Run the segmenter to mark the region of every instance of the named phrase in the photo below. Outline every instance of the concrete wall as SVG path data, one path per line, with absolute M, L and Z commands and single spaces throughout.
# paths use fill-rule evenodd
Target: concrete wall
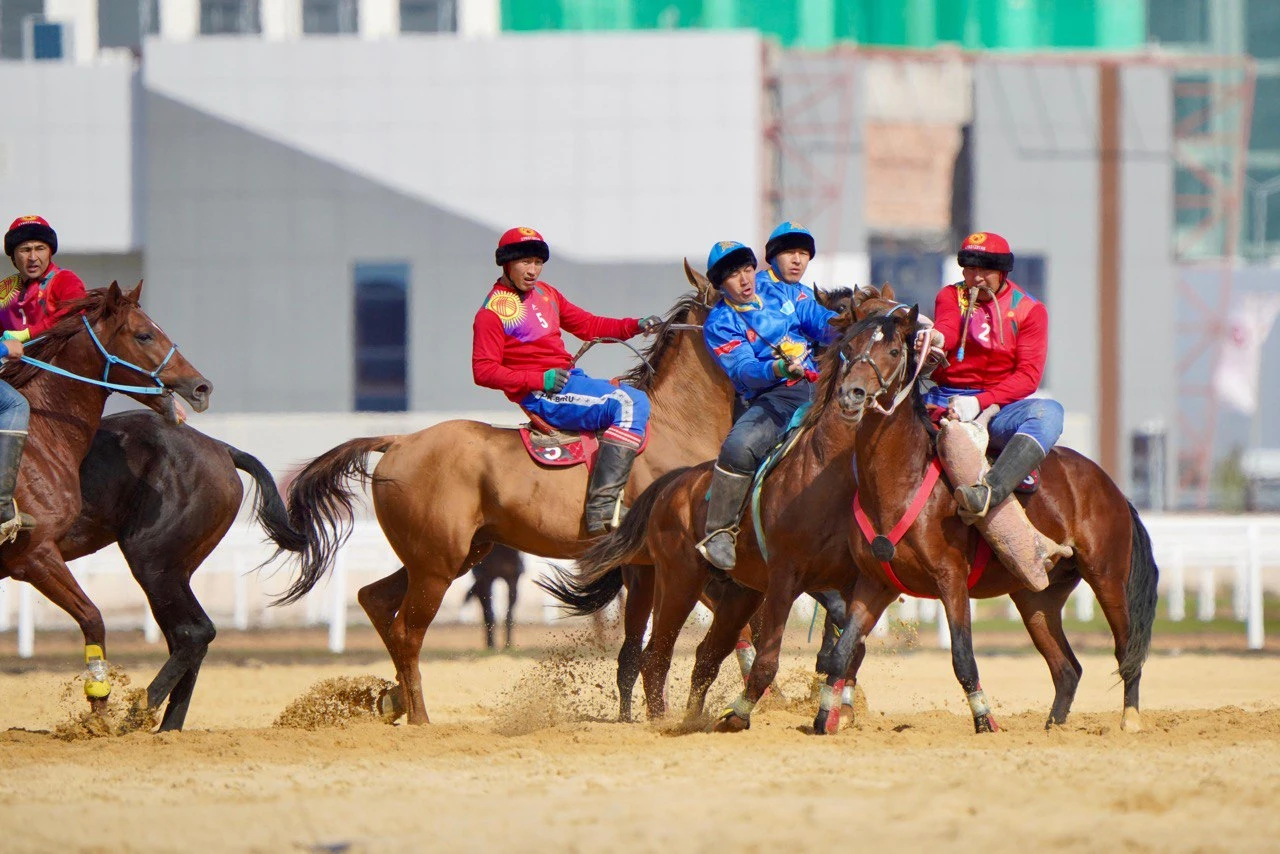
M 974 228 L 1004 233 L 1017 253 L 1042 254 L 1047 258 L 1047 305 L 1052 319 L 1046 389 L 1070 411 L 1098 421 L 1098 87 L 1096 70 L 1086 66 L 979 63 L 975 71 Z M 1122 319 L 1121 366 L 1122 472 L 1128 473 L 1129 434 L 1138 426 L 1157 418 L 1170 426 L 1176 422 L 1177 386 L 1173 315 L 1176 287 L 1172 240 L 1172 165 L 1169 149 L 1172 132 L 1170 81 L 1165 73 L 1152 69 L 1126 69 L 1122 74 Z

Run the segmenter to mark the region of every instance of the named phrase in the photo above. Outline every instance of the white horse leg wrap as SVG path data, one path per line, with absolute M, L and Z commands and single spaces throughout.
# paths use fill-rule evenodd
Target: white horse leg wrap
M 730 706 L 730 710 L 736 715 L 744 720 L 748 720 L 756 704 L 746 699 L 745 693 L 740 693 Z
M 842 692 L 842 705 L 853 707 L 854 703 L 854 685 L 851 683 L 847 683 Z
M 980 689 L 967 695 L 968 701 L 974 717 L 977 718 L 990 715 L 991 711 L 984 690 Z
M 756 650 L 750 643 L 740 642 L 734 651 L 739 665 L 741 674 L 744 679 L 748 676 L 754 663 L 756 656 Z

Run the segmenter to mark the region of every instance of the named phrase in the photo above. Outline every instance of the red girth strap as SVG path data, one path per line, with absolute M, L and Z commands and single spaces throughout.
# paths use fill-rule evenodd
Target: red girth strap
M 907 511 L 886 537 L 895 547 L 920 514 L 942 472 L 939 460 L 935 455 L 931 460 L 924 479 Z M 980 537 L 967 584 L 969 590 L 974 587 L 984 572 L 992 553 L 986 541 Z M 877 534 L 861 505 L 859 495 L 855 491 L 853 513 L 859 528 L 869 544 L 876 538 Z M 902 593 L 919 598 L 938 598 L 930 595 L 913 592 L 904 585 L 893 570 L 889 562 L 881 561 L 882 568 L 890 582 Z

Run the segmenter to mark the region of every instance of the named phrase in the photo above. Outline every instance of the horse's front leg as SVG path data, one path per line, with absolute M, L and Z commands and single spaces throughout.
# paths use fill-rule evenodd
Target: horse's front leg
M 771 572 L 767 595 L 761 608 L 763 617 L 757 645 L 757 654 L 750 670 L 744 690 L 721 715 L 714 728 L 718 732 L 737 732 L 750 728 L 750 713 L 772 683 L 778 670 L 782 640 L 788 616 L 796 597 L 795 580 L 792 574 L 775 570 Z
M 864 639 L 874 627 L 884 610 L 898 596 L 896 591 L 868 573 L 861 573 L 855 585 L 844 624 L 827 663 L 826 680 L 820 693 L 819 708 L 814 721 L 814 735 L 833 734 L 839 730 L 840 714 L 838 706 L 844 704 L 847 674 L 856 673 L 855 660 L 860 665 L 862 656 L 857 654 L 864 648 Z M 853 698 L 851 690 L 848 696 L 850 706 Z
M 105 650 L 105 625 L 100 611 L 79 586 L 52 540 L 43 540 L 6 560 L 13 578 L 29 582 L 48 599 L 75 619 L 83 634 L 86 669 L 84 691 L 93 711 L 100 714 L 105 712 L 111 689 Z
M 975 732 L 980 733 L 998 731 L 998 726 L 991 713 L 990 705 L 980 683 L 977 665 L 972 646 L 971 620 L 968 591 L 965 582 L 966 574 L 962 571 L 950 574 L 949 579 L 959 579 L 948 589 L 940 589 L 940 598 L 948 618 L 952 648 L 953 671 L 966 694 L 973 717 Z

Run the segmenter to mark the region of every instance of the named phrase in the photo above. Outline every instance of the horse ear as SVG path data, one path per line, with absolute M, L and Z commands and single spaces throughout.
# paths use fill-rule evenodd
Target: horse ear
M 908 329 L 913 330 L 915 329 L 918 323 L 919 315 L 919 308 L 918 304 L 913 304 L 905 320 L 905 324 Z
M 853 323 L 855 318 L 855 306 L 853 302 L 850 302 L 834 317 L 829 321 L 829 325 L 834 328 L 845 332 Z
M 713 287 L 708 279 L 703 274 L 692 268 L 687 259 L 683 259 L 685 273 L 690 285 L 698 291 L 703 297 L 705 302 L 713 291 Z
M 119 304 L 124 298 L 121 290 L 117 281 L 113 280 L 108 287 L 107 292 L 107 304 L 114 307 Z
M 143 281 L 140 279 L 136 287 L 125 296 L 130 302 L 132 302 L 140 306 L 143 287 Z
M 879 289 L 880 296 L 887 300 L 896 300 L 896 295 L 892 286 L 892 285 L 886 282 Z

